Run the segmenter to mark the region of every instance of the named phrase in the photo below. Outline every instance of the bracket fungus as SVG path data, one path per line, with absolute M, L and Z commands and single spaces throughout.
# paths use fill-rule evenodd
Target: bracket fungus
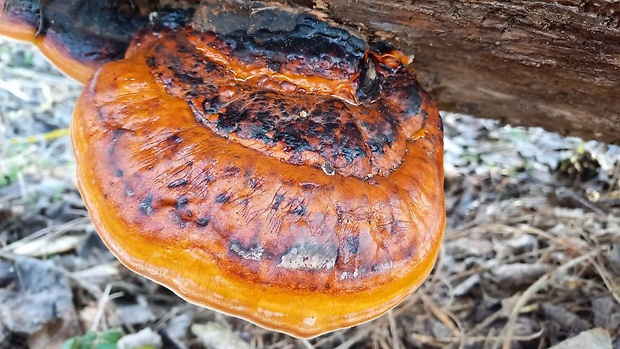
M 355 34 L 307 12 L 252 7 L 251 14 L 228 29 L 217 20 L 231 17 L 229 11 L 191 11 L 167 24 L 151 24 L 138 31 L 122 59 L 107 62 L 88 80 L 76 106 L 72 121 L 72 139 L 78 167 L 78 185 L 99 234 L 113 253 L 130 269 L 168 287 L 187 301 L 252 321 L 258 325 L 300 337 L 310 337 L 373 319 L 393 308 L 422 284 L 435 264 L 445 225 L 443 190 L 443 129 L 436 105 L 418 84 L 408 58 L 385 42 L 370 44 Z

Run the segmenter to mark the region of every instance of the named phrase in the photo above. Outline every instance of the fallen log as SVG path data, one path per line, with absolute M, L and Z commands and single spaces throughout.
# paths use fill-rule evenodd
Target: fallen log
M 441 109 L 469 114 L 480 117 L 493 118 L 512 124 L 543 127 L 556 132 L 620 144 L 620 2 L 612 0 L 514 1 L 472 0 L 465 1 L 345 0 L 327 0 L 318 6 L 336 21 L 356 26 L 368 35 L 381 37 L 394 43 L 398 48 L 415 55 L 414 65 L 422 85 L 437 99 Z M 306 0 L 295 0 L 298 4 L 310 6 Z

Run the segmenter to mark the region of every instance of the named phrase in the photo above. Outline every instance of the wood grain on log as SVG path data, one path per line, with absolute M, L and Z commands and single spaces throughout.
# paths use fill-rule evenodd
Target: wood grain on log
M 360 27 L 367 35 L 383 37 L 395 43 L 398 48 L 415 55 L 414 65 L 422 83 L 437 100 L 442 109 L 497 119 L 507 123 L 541 127 L 563 133 L 620 144 L 620 0 L 508 1 L 474 0 L 455 1 L 351 0 L 327 0 L 318 7 L 328 10 L 330 17 L 339 22 Z M 310 6 L 309 0 L 295 0 L 299 5 Z

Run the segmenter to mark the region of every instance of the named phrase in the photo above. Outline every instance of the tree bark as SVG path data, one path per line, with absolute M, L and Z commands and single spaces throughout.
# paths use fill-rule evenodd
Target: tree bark
M 313 5 L 327 13 L 336 21 L 358 27 L 367 35 L 387 39 L 406 52 L 415 55 L 414 65 L 421 83 L 437 100 L 441 109 L 501 120 L 506 123 L 541 127 L 561 133 L 620 144 L 620 2 L 616 0 L 510 1 L 470 0 L 456 1 L 372 0 L 320 0 Z M 292 0 L 303 6 L 311 6 L 310 0 Z

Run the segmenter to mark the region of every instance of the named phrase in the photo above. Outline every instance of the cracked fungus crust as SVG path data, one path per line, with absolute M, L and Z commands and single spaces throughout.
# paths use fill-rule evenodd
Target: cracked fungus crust
M 384 313 L 413 292 L 425 280 L 435 260 L 445 224 L 443 187 L 441 122 L 434 103 L 419 86 L 402 53 L 385 49 L 370 49 L 363 40 L 308 16 L 301 16 L 293 32 L 257 32 L 251 36 L 236 31 L 225 35 L 181 29 L 144 32 L 130 47 L 125 59 L 107 64 L 95 73 L 78 101 L 72 125 L 80 188 L 97 228 L 107 245 L 128 267 L 167 286 L 189 301 L 239 316 L 269 328 L 306 337 L 367 321 Z

